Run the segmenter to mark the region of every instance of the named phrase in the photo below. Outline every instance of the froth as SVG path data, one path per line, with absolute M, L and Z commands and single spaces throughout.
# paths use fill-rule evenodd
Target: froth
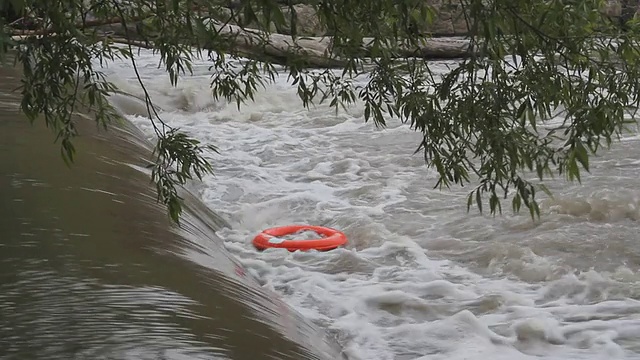
M 162 105 L 164 120 L 221 149 L 221 156 L 210 154 L 216 175 L 205 178 L 202 199 L 215 210 L 225 215 L 233 226 L 220 232 L 227 246 L 265 287 L 277 292 L 292 306 L 336 336 L 352 359 L 372 360 L 463 359 L 581 359 L 624 358 L 632 355 L 634 337 L 640 337 L 637 298 L 634 252 L 640 251 L 632 229 L 637 219 L 637 199 L 627 194 L 616 197 L 595 194 L 589 199 L 573 187 L 545 205 L 542 221 L 532 222 L 526 216 L 505 215 L 501 220 L 465 211 L 466 189 L 440 192 L 431 188 L 434 174 L 426 169 L 422 157 L 412 155 L 421 135 L 394 121 L 384 132 L 363 121 L 362 103 L 337 114 L 324 105 L 305 110 L 297 99 L 295 89 L 282 78 L 257 95 L 256 102 L 241 107 L 211 100 L 205 63 L 196 64 L 198 76 L 184 80 L 178 89 L 169 89 L 152 68 L 145 68 L 152 96 Z M 346 248 L 328 252 L 291 253 L 282 249 L 257 252 L 249 242 L 261 229 L 292 223 L 308 223 L 341 228 L 351 240 Z M 635 170 L 625 161 L 627 168 L 606 181 L 610 184 L 628 178 Z M 125 66 L 118 70 L 121 83 L 134 83 Z M 152 134 L 144 118 L 130 117 L 141 128 Z M 138 62 L 156 62 L 154 56 L 144 55 Z M 607 222 L 621 221 L 620 227 L 606 229 Z M 609 236 L 606 248 L 596 237 Z M 607 215 L 598 221 L 596 212 Z

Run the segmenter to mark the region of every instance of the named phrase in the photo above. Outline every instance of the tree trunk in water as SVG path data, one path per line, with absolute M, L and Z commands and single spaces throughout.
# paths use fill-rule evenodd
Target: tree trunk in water
M 218 34 L 231 42 L 231 47 L 238 55 L 259 60 L 266 60 L 279 64 L 288 64 L 295 63 L 299 66 L 322 68 L 336 68 L 343 67 L 347 61 L 336 56 L 332 50 L 332 37 L 299 37 L 294 39 L 289 35 L 274 33 L 269 34 L 258 30 L 243 28 L 237 25 L 223 24 L 215 20 L 211 20 L 209 25 L 214 27 Z M 423 44 L 412 46 L 408 44 L 400 45 L 394 49 L 394 57 L 399 58 L 446 59 L 464 58 L 471 55 L 470 41 L 459 38 L 433 38 L 426 40 Z M 119 24 L 120 18 L 88 21 L 83 24 L 78 24 L 79 27 L 100 27 L 104 32 L 104 36 L 120 43 L 129 43 L 134 46 L 153 47 L 152 41 L 143 41 L 144 37 L 133 28 L 126 30 Z M 26 30 L 16 30 L 11 33 L 15 39 L 31 36 L 50 34 L 50 29 Z M 375 38 L 364 38 L 361 47 L 361 54 L 362 58 L 370 56 L 370 50 L 375 42 Z M 206 49 L 210 47 L 205 43 L 199 45 Z
M 212 20 L 211 25 L 223 36 L 231 40 L 236 46 L 239 55 L 260 60 L 268 59 L 273 62 L 284 64 L 290 61 L 300 61 L 309 67 L 319 67 L 323 68 L 344 66 L 346 61 L 337 57 L 332 52 L 332 37 L 301 37 L 294 40 L 291 36 L 274 33 L 268 34 L 256 30 L 244 29 L 236 25 L 224 24 Z M 394 50 L 396 58 L 408 58 L 412 57 L 428 59 L 443 59 L 464 58 L 470 56 L 472 52 L 468 40 L 457 38 L 433 38 L 418 46 L 403 45 Z M 375 40 L 374 38 L 364 38 L 362 46 L 363 56 L 367 56 Z

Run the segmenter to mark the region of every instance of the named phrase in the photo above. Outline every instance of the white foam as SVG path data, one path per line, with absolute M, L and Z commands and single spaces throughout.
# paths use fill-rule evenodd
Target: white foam
M 506 215 L 498 220 L 465 211 L 466 189 L 440 192 L 431 188 L 436 177 L 424 167 L 421 155 L 412 155 L 421 136 L 392 120 L 384 132 L 363 121 L 361 104 L 337 115 L 325 105 L 303 110 L 294 88 L 281 79 L 256 95 L 256 102 L 237 110 L 236 105 L 211 100 L 205 62 L 195 65 L 198 76 L 184 80 L 177 89 L 170 88 L 164 74 L 152 66 L 158 60 L 145 51 L 138 62 L 143 65 L 146 83 L 167 122 L 222 150 L 220 155 L 210 154 L 216 174 L 204 180 L 203 201 L 227 218 L 233 227 L 219 232 L 228 247 L 263 285 L 279 293 L 292 307 L 335 334 L 353 360 L 464 359 L 594 359 L 639 358 L 640 319 L 634 296 L 640 295 L 634 264 L 619 262 L 611 269 L 604 255 L 633 260 L 622 252 L 593 251 L 598 243 L 586 241 L 580 221 L 559 212 L 557 202 L 545 209 L 544 221 L 532 225 L 527 217 Z M 328 252 L 291 253 L 281 248 L 257 252 L 251 245 L 251 239 L 264 228 L 300 223 L 335 227 L 345 232 L 351 241 L 346 248 Z M 130 67 L 115 63 L 112 67 L 113 78 L 129 92 L 137 92 Z M 589 234 L 603 236 L 610 233 L 598 223 L 590 223 Z M 132 116 L 131 120 L 152 136 L 147 120 Z M 569 188 L 562 195 L 574 200 L 584 196 L 575 188 Z M 623 228 L 636 226 L 626 222 L 621 225 L 622 237 L 634 233 Z M 595 180 L 591 192 L 603 185 Z M 629 184 L 630 175 L 618 176 Z M 621 221 L 631 220 L 614 214 Z M 639 144 L 627 139 L 631 147 Z

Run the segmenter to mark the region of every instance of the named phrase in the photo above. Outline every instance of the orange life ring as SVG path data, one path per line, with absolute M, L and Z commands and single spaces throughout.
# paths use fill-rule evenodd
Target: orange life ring
M 321 226 L 301 225 L 288 225 L 290 226 L 276 227 L 264 230 L 253 239 L 253 245 L 259 250 L 263 250 L 267 248 L 285 248 L 291 251 L 302 250 L 300 251 L 310 250 L 329 251 L 347 243 L 347 239 L 345 234 L 337 230 Z M 308 240 L 285 240 L 274 242 L 273 238 L 292 234 L 305 230 L 311 230 L 325 237 L 321 238 Z

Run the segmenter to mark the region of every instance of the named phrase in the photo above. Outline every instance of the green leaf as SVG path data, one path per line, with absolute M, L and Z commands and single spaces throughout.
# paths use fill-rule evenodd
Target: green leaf
M 364 120 L 384 128 L 389 121 L 399 121 L 421 134 L 419 148 L 428 166 L 438 172 L 434 187 L 478 185 L 466 201 L 468 211 L 474 202 L 482 214 L 482 197 L 488 192 L 491 212 L 502 211 L 497 192 L 511 198 L 514 212 L 525 205 L 533 218 L 540 215 L 533 184 L 523 180 L 535 173 L 541 181 L 556 174 L 580 181 L 580 166 L 589 172 L 589 157 L 607 150 L 635 121 L 625 114 L 640 105 L 640 45 L 637 19 L 630 20 L 624 30 L 602 13 L 602 0 L 548 1 L 464 1 L 464 9 L 445 10 L 472 19 L 469 38 L 472 54 L 443 65 L 420 54 L 435 15 L 427 1 L 370 0 L 313 2 L 320 23 L 335 35 L 330 40 L 331 64 L 342 63 L 342 72 L 325 69 L 328 60 L 317 51 L 293 53 L 280 45 L 300 36 L 294 7 L 289 2 L 291 39 L 281 34 L 275 44 L 261 31 L 244 32 L 240 37 L 213 30 L 191 6 L 218 10 L 221 3 L 178 0 L 153 2 L 132 0 L 129 5 L 114 1 L 90 1 L 92 14 L 98 19 L 120 18 L 126 38 L 151 46 L 173 86 L 194 70 L 193 62 L 197 54 L 218 54 L 211 62 L 211 92 L 214 99 L 235 103 L 238 108 L 252 100 L 282 73 L 291 80 L 304 107 L 326 101 L 337 110 L 354 103 L 364 104 Z M 108 95 L 117 90 L 99 75 L 99 65 L 117 58 L 126 59 L 137 72 L 136 79 L 142 87 L 150 124 L 158 139 L 152 173 L 160 202 L 166 205 L 173 220 L 178 219 L 180 210 L 177 188 L 213 172 L 206 158 L 213 151 L 207 142 L 200 143 L 165 123 L 155 107 L 138 68 L 136 43 L 116 47 L 113 40 L 90 28 L 79 29 L 77 22 L 87 10 L 85 2 L 67 1 L 47 7 L 34 0 L 10 0 L 17 8 L 34 10 L 56 32 L 56 36 L 30 37 L 11 44 L 5 26 L 0 34 L 0 58 L 12 47 L 23 74 L 20 108 L 31 122 L 44 121 L 61 143 L 61 157 L 69 164 L 75 159 L 73 113 L 80 108 L 96 114 L 96 123 L 105 127 L 119 117 L 109 106 Z M 253 26 L 267 32 L 285 27 L 280 2 L 272 0 L 240 0 L 236 10 L 243 15 L 242 26 Z M 365 37 L 375 39 L 367 49 L 362 46 Z M 415 47 L 420 56 L 409 53 Z
M 473 192 L 472 192 L 470 193 L 469 193 L 467 201 L 467 211 L 469 211 L 473 203 Z
M 589 156 L 586 149 L 580 140 L 575 141 L 575 155 L 578 160 L 586 171 L 589 171 Z
M 554 197 L 552 193 L 545 184 L 539 184 L 540 189 L 548 196 L 549 196 L 552 200 Z
M 520 194 L 515 194 L 512 200 L 512 204 L 513 212 L 515 213 L 519 212 L 522 203 L 521 202 L 521 198 Z

